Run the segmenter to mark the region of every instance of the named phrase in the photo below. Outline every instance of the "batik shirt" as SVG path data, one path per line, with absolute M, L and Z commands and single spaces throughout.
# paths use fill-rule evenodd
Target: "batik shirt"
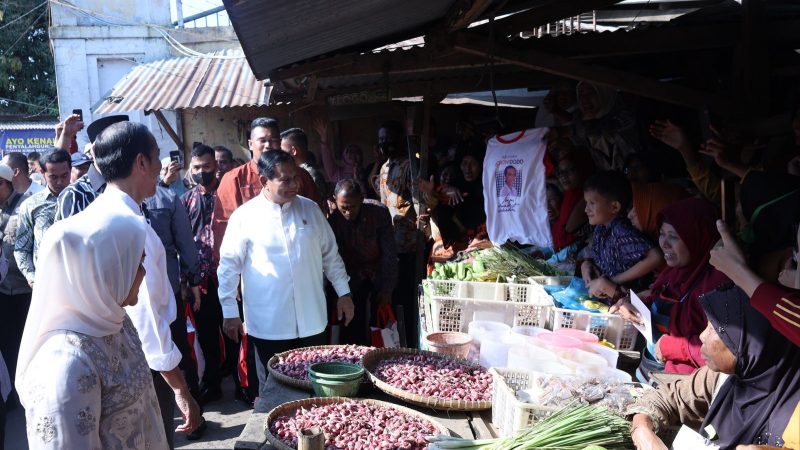
M 391 218 L 386 207 L 373 200 L 364 200 L 357 218 L 351 221 L 346 219 L 338 210 L 332 212 L 328 220 L 335 235 L 339 251 L 351 280 L 351 285 L 358 282 L 367 281 L 371 282 L 379 292 L 391 294 L 395 286 L 397 278 L 397 254 Z
M 394 228 L 397 250 L 399 254 L 415 252 L 417 243 L 416 212 L 413 206 L 411 188 L 412 177 L 410 160 L 406 159 L 402 160 L 390 159 L 381 168 L 379 178 L 381 203 L 388 207 L 391 215 Z
M 93 164 L 91 165 L 87 174 L 81 177 L 62 191 L 58 198 L 54 222 L 61 220 L 76 214 L 82 211 L 97 198 L 98 195 L 105 191 L 106 184 L 106 180 Z
M 209 192 L 203 192 L 199 186 L 196 186 L 184 194 L 181 198 L 189 217 L 189 222 L 198 252 L 200 287 L 202 292 L 207 293 L 209 279 L 216 279 L 216 266 L 213 256 L 214 243 L 213 222 L 213 217 L 216 198 L 216 190 Z
M 53 223 L 57 204 L 57 197 L 47 188 L 33 195 L 22 203 L 20 208 L 14 254 L 18 267 L 30 284 L 34 279 L 36 262 L 39 248 L 45 233 Z
M 653 246 L 643 234 L 633 227 L 628 218 L 620 218 L 614 220 L 608 225 L 597 225 L 594 230 L 592 253 L 595 264 L 605 276 L 613 277 L 626 271 L 643 259 L 646 254 Z

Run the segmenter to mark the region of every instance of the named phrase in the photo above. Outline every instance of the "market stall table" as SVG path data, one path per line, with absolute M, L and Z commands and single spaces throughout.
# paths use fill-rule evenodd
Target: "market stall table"
M 470 413 L 458 412 L 437 411 L 427 408 L 412 405 L 391 397 L 376 389 L 371 388 L 366 392 L 361 392 L 360 397 L 385 401 L 407 407 L 427 415 L 448 429 L 455 436 L 473 439 L 485 439 L 497 437 L 496 431 L 491 423 L 491 410 Z M 312 393 L 294 388 L 276 381 L 273 377 L 269 377 L 267 383 L 267 390 L 269 394 L 263 405 L 267 412 L 262 413 L 253 412 L 235 445 L 234 450 L 274 450 L 273 446 L 266 442 L 265 429 L 265 422 L 268 411 L 286 402 L 304 399 L 312 397 Z

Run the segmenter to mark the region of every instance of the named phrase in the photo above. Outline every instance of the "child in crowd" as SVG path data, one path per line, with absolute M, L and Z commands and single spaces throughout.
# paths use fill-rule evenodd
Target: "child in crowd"
M 587 286 L 590 296 L 617 299 L 625 295 L 624 286 L 637 289 L 646 288 L 652 274 L 663 265 L 663 258 L 661 253 L 641 232 L 634 228 L 626 216 L 632 201 L 632 188 L 624 174 L 618 171 L 602 171 L 589 178 L 584 185 L 584 195 L 586 203 L 586 212 L 590 224 L 594 226 L 592 242 L 591 256 L 581 264 L 581 274 Z

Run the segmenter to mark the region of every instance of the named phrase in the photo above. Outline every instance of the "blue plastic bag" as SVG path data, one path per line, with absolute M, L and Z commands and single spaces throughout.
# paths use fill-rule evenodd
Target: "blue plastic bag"
M 578 277 L 573 277 L 569 285 L 565 286 L 556 285 L 552 286 L 544 286 L 545 290 L 552 296 L 557 307 L 561 308 L 593 312 L 601 312 L 598 310 L 585 307 L 582 302 L 589 299 L 588 290 L 582 278 Z

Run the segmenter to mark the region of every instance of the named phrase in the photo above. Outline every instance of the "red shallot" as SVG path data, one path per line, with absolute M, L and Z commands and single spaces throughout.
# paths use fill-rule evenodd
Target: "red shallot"
M 364 355 L 374 348 L 370 347 L 353 345 L 339 345 L 314 348 L 303 348 L 292 351 L 279 358 L 272 368 L 282 374 L 295 379 L 302 380 L 307 380 L 308 368 L 314 364 L 324 362 L 343 362 L 356 364 L 360 364 Z
M 375 369 L 374 375 L 383 381 L 399 389 L 423 396 L 450 400 L 491 401 L 492 378 L 486 369 L 479 367 L 472 367 L 450 359 L 419 354 L 409 354 L 382 360 Z
M 321 428 L 325 436 L 325 450 L 351 449 L 356 450 L 393 450 L 397 449 L 412 450 L 425 450 L 428 444 L 425 437 L 438 432 L 432 423 L 418 416 L 408 414 L 390 407 L 363 402 L 348 401 L 326 405 L 313 405 L 309 408 L 299 408 L 292 417 L 279 415 L 269 426 L 270 432 L 290 447 L 297 448 L 297 434 L 299 430 L 315 427 Z

